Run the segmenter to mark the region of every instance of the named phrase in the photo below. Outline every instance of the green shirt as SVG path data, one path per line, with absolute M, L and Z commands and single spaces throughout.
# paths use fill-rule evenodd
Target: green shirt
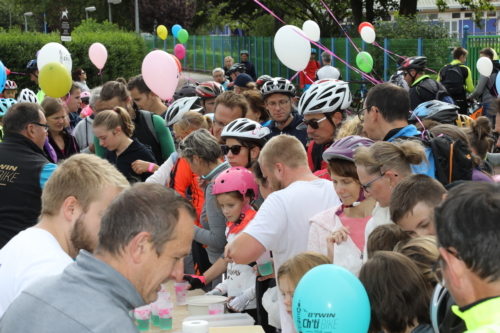
M 38 102 L 40 105 L 43 101 L 46 95 L 43 91 L 43 90 L 40 89 L 36 95 L 38 100 Z
M 497 298 L 488 299 L 462 312 L 457 305 L 452 306 L 452 311 L 465 322 L 467 329 L 466 333 L 500 333 L 500 297 L 495 297 Z
M 451 65 L 455 65 L 460 64 L 460 66 L 458 67 L 466 68 L 468 72 L 467 78 L 465 79 L 465 83 L 464 87 L 467 93 L 471 93 L 474 91 L 474 87 L 471 73 L 470 68 L 464 65 L 458 60 L 454 60 L 449 64 Z M 440 81 L 440 75 L 438 75 L 437 81 Z M 443 69 L 441 69 L 440 74 L 442 70 Z

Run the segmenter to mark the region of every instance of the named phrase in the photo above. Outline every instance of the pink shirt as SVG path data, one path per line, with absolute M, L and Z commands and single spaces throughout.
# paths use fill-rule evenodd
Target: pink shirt
M 341 222 L 344 227 L 350 227 L 350 236 L 353 241 L 358 248 L 363 251 L 365 243 L 365 229 L 368 222 L 371 218 L 371 215 L 364 218 L 353 218 L 349 217 L 343 212 L 338 216 Z

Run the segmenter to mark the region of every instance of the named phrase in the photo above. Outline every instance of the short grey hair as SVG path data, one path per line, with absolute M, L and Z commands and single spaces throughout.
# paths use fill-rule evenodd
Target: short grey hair
M 321 53 L 321 55 L 323 63 L 330 63 L 332 62 L 332 58 L 331 54 L 325 51 Z
M 193 157 L 197 156 L 206 163 L 215 163 L 219 160 L 222 155 L 222 151 L 219 144 L 217 140 L 208 130 L 204 129 L 199 129 L 189 134 L 180 144 L 180 157 L 185 158 L 192 161 Z
M 95 254 L 109 254 L 113 256 L 118 256 L 136 235 L 145 231 L 150 233 L 150 241 L 153 245 L 158 255 L 161 255 L 166 243 L 176 238 L 175 230 L 178 224 L 180 216 L 180 210 L 184 209 L 194 221 L 198 216 L 191 203 L 174 190 L 158 184 L 150 183 L 137 183 L 131 187 L 121 192 L 110 204 L 102 217 L 98 243 Z
M 212 75 L 214 75 L 218 72 L 222 72 L 223 74 L 225 73 L 223 69 L 221 68 L 216 68 L 212 71 Z
M 102 87 L 103 86 L 98 86 L 100 87 L 96 87 L 91 90 L 89 100 L 89 104 L 92 109 L 95 110 L 95 105 L 96 101 L 101 101 L 101 96 L 100 98 Z

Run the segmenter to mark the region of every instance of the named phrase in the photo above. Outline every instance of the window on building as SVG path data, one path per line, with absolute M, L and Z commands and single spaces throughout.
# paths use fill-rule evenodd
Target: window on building
M 452 23 L 452 27 L 451 32 L 454 33 L 452 32 L 457 32 L 458 28 L 458 22 L 456 21 L 452 21 L 454 22 L 450 22 Z
M 461 13 L 452 13 L 452 17 L 453 19 L 457 19 L 461 18 Z
M 472 13 L 464 13 L 464 17 L 467 18 L 472 18 Z
M 430 20 L 437 20 L 438 18 L 438 14 L 430 14 L 428 15 Z
M 450 31 L 450 22 L 444 22 L 444 24 L 447 30 Z
M 488 12 L 487 13 L 487 17 L 496 17 L 496 11 L 490 11 Z

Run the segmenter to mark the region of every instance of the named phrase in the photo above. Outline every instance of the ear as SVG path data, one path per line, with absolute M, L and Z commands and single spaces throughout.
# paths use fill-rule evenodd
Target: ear
M 374 106 L 373 105 L 370 109 L 370 112 L 367 113 L 365 117 L 371 117 L 372 122 L 375 122 L 379 120 L 378 118 L 382 115 L 380 115 L 378 107 Z
M 385 174 L 389 179 L 390 185 L 393 189 L 397 185 L 398 181 L 398 175 L 392 171 L 386 171 Z
M 252 148 L 250 152 L 250 156 L 252 161 L 256 159 L 259 155 L 260 151 L 260 148 L 259 147 L 256 147 Z
M 130 241 L 128 246 L 132 259 L 135 264 L 139 264 L 143 262 L 145 257 L 151 249 L 152 245 L 150 241 L 151 236 L 149 232 L 144 231 L 139 233 Z
M 123 133 L 122 132 L 122 128 L 119 126 L 118 126 L 113 130 L 113 134 L 116 135 Z
M 148 97 L 151 98 L 155 98 L 159 96 L 157 95 L 152 91 L 150 92 Z
M 293 97 L 291 100 L 292 104 L 295 104 L 298 98 L 299 97 Z
M 66 220 L 67 221 L 69 221 L 73 222 L 82 212 L 80 205 L 77 200 L 74 196 L 69 196 L 71 197 L 66 198 L 63 203 L 61 209 Z
M 446 267 L 447 283 L 459 288 L 464 287 L 462 279 L 466 272 L 464 263 L 460 260 L 451 254 L 443 247 L 439 247 L 439 251 L 442 257 L 445 262 Z M 442 269 L 443 271 L 443 264 Z M 444 271 L 443 274 L 444 277 Z
M 274 173 L 279 175 L 279 178 L 283 178 L 285 172 L 284 165 L 280 163 L 276 163 L 274 166 Z
M 198 156 L 194 155 L 193 158 L 193 162 L 194 162 L 196 163 L 192 163 L 198 166 L 200 165 L 201 160 Z
M 338 112 L 334 113 L 334 114 L 332 118 L 333 118 L 332 120 L 336 127 L 337 126 L 338 126 L 342 120 L 342 114 L 341 112 Z
M 444 193 L 446 194 L 443 194 L 442 199 L 442 201 L 445 201 L 447 199 L 448 195 L 448 193 Z
M 132 97 L 128 96 L 125 101 L 126 101 L 127 104 L 131 104 L 131 98 Z

